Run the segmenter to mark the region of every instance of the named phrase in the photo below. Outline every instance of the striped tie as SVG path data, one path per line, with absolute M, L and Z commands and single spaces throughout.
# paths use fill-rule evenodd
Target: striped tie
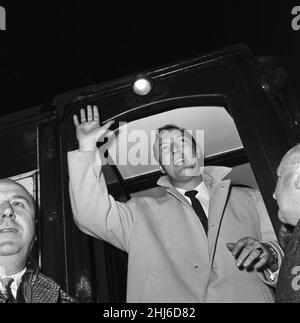
M 13 278 L 9 277 L 0 277 L 0 282 L 1 286 L 0 291 L 0 302 L 5 303 L 10 303 L 14 302 L 14 298 L 12 294 L 11 289 L 10 287 L 13 281 Z

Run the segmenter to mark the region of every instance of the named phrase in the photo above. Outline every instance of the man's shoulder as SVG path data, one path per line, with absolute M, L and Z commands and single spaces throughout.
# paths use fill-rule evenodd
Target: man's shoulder
M 51 278 L 42 273 L 39 273 L 34 283 L 33 292 L 35 299 L 36 302 L 48 303 L 65 302 L 76 302 L 76 300 L 74 299 L 62 290 L 60 285 L 57 283 Z
M 167 192 L 164 195 L 160 196 L 135 196 L 130 199 L 127 203 L 144 205 L 145 204 L 151 204 L 149 205 L 158 204 L 164 202 L 170 198 L 169 193 L 168 195 Z
M 261 198 L 261 194 L 259 190 L 256 188 L 251 187 L 243 185 L 236 185 L 234 184 L 230 186 L 231 195 L 234 196 L 238 196 L 242 197 L 242 196 L 257 200 Z
M 256 188 L 251 187 L 246 185 L 238 184 L 231 184 L 230 187 L 231 191 L 244 193 L 245 194 L 255 194 L 260 191 Z
M 39 272 L 37 277 L 36 279 L 36 283 L 42 286 L 50 288 L 60 288 L 60 285 L 57 283 L 51 278 L 40 272 Z

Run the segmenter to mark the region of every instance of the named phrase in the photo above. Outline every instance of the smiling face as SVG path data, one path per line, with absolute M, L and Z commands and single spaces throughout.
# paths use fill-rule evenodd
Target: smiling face
M 26 259 L 31 249 L 34 239 L 35 229 L 35 212 L 33 199 L 25 189 L 20 185 L 12 181 L 6 180 L 2 180 L 0 183 L 0 256 L 4 256 L 19 255 L 25 259 Z
M 171 129 L 169 130 L 162 130 L 159 134 L 156 141 L 157 152 L 156 155 L 159 156 L 159 162 L 164 172 L 169 176 L 170 180 L 177 183 L 190 181 L 193 177 L 199 177 L 201 174 L 202 161 L 199 147 L 197 146 L 189 132 L 178 129 Z
M 278 178 L 276 188 L 274 193 L 274 197 L 277 201 L 279 207 L 279 211 L 278 215 L 281 222 L 295 226 L 296 226 L 300 218 L 300 155 L 294 150 L 290 150 L 285 156 L 281 162 L 278 168 L 277 172 Z

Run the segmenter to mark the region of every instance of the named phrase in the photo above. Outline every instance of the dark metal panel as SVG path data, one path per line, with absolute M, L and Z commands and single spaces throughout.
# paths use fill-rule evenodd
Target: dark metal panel
M 29 126 L 24 128 L 24 127 L 0 130 L 0 140 L 1 144 L 0 159 L 0 178 L 4 178 L 28 172 L 37 169 L 37 128 L 33 126 Z
M 286 126 L 275 111 L 275 107 L 264 92 L 258 81 L 258 79 L 255 74 L 254 66 L 245 61 L 240 61 L 239 64 L 232 64 L 232 74 L 235 82 L 236 94 L 231 96 L 229 105 L 232 114 L 235 121 L 256 179 L 258 183 L 266 205 L 268 209 L 271 220 L 276 231 L 278 232 L 281 225 L 277 215 L 278 207 L 276 202 L 272 197 L 276 183 L 276 169 L 283 155 L 292 145 L 292 139 L 288 131 Z
M 242 44 L 239 44 L 213 51 L 177 62 L 174 62 L 166 66 L 159 67 L 155 69 L 144 71 L 115 80 L 100 84 L 93 85 L 78 89 L 73 90 L 55 97 L 52 103 L 56 108 L 57 113 L 59 120 L 66 120 L 69 106 L 83 105 L 97 101 L 101 96 L 102 98 L 116 96 L 120 93 L 121 95 L 131 90 L 132 83 L 138 75 L 146 75 L 151 79 L 155 80 L 159 78 L 172 78 L 172 76 L 185 71 L 195 70 L 199 67 L 206 67 L 210 65 L 218 64 L 219 62 L 226 61 L 226 58 L 233 56 L 245 55 L 255 60 L 254 56 L 251 52 L 248 47 Z M 122 104 L 113 106 L 113 110 L 109 109 L 107 118 L 126 112 L 129 108 Z M 148 100 L 152 95 L 150 94 L 141 101 Z M 160 92 L 161 87 L 158 87 L 154 90 Z M 126 102 L 126 100 L 120 100 L 120 102 Z
M 65 243 L 64 224 L 64 220 L 62 210 L 62 197 L 59 162 L 60 158 L 59 145 L 57 133 L 55 124 L 51 123 L 40 127 L 40 177 L 41 199 L 41 215 L 40 219 L 41 247 L 41 268 L 44 273 L 53 279 L 66 289 L 68 279 L 66 275 Z

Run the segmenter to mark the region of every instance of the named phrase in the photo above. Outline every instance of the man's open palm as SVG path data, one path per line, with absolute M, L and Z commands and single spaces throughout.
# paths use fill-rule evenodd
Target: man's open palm
M 106 135 L 109 129 L 114 122 L 115 121 L 111 121 L 107 122 L 104 126 L 100 126 L 100 120 L 98 108 L 97 106 L 93 106 L 93 108 L 89 105 L 86 110 L 81 108 L 80 113 L 80 122 L 76 114 L 73 118 L 76 129 L 76 135 L 79 143 L 79 147 L 80 151 L 90 151 L 94 150 L 98 141 Z

